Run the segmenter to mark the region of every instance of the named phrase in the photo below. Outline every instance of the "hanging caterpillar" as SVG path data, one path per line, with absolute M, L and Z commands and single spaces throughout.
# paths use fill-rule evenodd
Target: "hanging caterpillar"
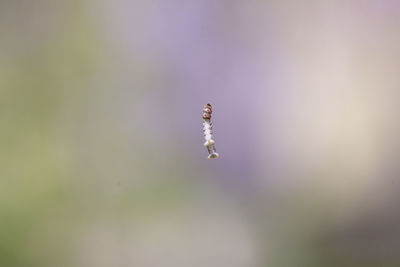
M 215 146 L 215 142 L 213 139 L 212 132 L 213 134 L 212 128 L 212 124 L 211 120 L 212 114 L 212 108 L 211 104 L 206 104 L 203 108 L 202 118 L 203 120 L 203 130 L 205 141 L 204 145 L 207 149 L 209 154 L 208 159 L 212 159 L 220 157 L 219 156 L 219 155 L 216 151 Z

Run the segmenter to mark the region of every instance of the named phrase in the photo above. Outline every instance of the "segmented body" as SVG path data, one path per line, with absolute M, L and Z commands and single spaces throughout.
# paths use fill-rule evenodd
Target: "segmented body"
M 203 129 L 204 137 L 206 141 L 203 145 L 207 147 L 209 154 L 208 158 L 210 159 L 219 157 L 219 155 L 216 151 L 215 146 L 214 147 L 215 142 L 213 139 L 212 132 L 213 134 L 212 127 L 211 117 L 212 115 L 212 107 L 210 104 L 206 104 L 203 109 L 203 115 L 202 113 L 203 123 Z

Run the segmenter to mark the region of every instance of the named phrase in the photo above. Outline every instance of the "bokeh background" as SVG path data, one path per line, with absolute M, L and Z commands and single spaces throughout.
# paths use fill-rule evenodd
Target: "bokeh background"
M 264 0 L 234 1 L 230 0 L 172 1 L 107 0 L 0 0 L 0 266 L 81 267 L 124 266 L 151 267 L 208 266 L 229 267 L 400 266 L 400 119 L 400 2 L 395 0 L 292 1 Z M 214 105 L 214 128 L 217 150 L 222 156 L 217 160 L 208 161 L 201 130 L 201 109 L 208 101 Z

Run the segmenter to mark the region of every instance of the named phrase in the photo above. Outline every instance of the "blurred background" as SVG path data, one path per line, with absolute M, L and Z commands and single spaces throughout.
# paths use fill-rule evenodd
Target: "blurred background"
M 400 2 L 395 0 L 298 1 L 258 0 L 243 1 L 213 0 L 192 1 L 88 0 L 0 0 L 0 266 L 80 267 L 125 266 L 146 267 L 213 266 L 224 267 L 277 266 L 281 267 L 346 266 L 400 266 L 400 164 L 400 107 Z M 214 105 L 214 130 L 219 159 L 209 161 L 203 144 L 201 109 L 208 101 Z

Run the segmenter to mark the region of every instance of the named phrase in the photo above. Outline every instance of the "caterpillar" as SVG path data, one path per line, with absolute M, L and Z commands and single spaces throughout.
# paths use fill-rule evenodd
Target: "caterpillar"
M 207 103 L 203 108 L 202 112 L 203 126 L 203 130 L 205 141 L 204 145 L 207 149 L 209 154 L 207 159 L 212 159 L 217 158 L 220 156 L 219 155 L 216 151 L 215 146 L 215 142 L 212 135 L 213 131 L 211 119 L 212 115 L 212 108 L 211 104 Z

